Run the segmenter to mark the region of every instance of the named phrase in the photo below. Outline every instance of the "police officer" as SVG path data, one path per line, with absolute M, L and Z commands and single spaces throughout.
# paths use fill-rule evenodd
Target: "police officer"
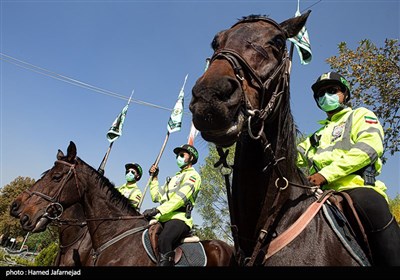
M 150 185 L 150 189 L 151 197 L 153 202 L 159 202 L 160 206 L 143 211 L 143 215 L 149 220 L 154 217 L 162 224 L 163 229 L 159 236 L 158 245 L 160 256 L 158 263 L 159 266 L 173 266 L 175 254 L 174 250 L 179 244 L 182 238 L 188 235 L 193 226 L 193 220 L 191 214 L 198 193 L 201 185 L 201 178 L 197 171 L 192 167 L 198 160 L 198 151 L 191 145 L 185 144 L 172 150 L 176 155 L 176 161 L 180 170 L 171 178 L 167 178 L 165 185 L 160 188 L 158 180 L 158 168 L 153 164 L 148 172 L 153 176 Z
M 385 184 L 374 177 L 380 173 L 382 168 L 383 140 L 384 134 L 383 129 L 376 115 L 371 111 L 362 107 L 353 110 L 345 105 L 351 98 L 349 82 L 341 75 L 334 72 L 329 72 L 321 75 L 312 86 L 313 95 L 317 106 L 327 114 L 327 119 L 320 121 L 321 128 L 298 145 L 299 156 L 298 161 L 298 166 L 307 168 L 309 172 L 308 180 L 314 185 L 319 186 L 324 190 L 329 189 L 347 192 L 351 197 L 365 229 L 372 255 L 374 265 L 400 266 L 400 229 L 394 217 L 389 210 Z
M 126 183 L 118 187 L 117 188 L 121 194 L 122 194 L 127 198 L 131 200 L 131 203 L 133 207 L 137 208 L 142 196 L 142 193 L 137 184 L 137 183 L 141 178 L 143 173 L 142 169 L 140 165 L 136 163 L 127 163 L 125 166 L 125 175 Z

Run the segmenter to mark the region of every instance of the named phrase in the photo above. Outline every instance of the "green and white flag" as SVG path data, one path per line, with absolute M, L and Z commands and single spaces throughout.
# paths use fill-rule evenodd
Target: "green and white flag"
M 305 26 L 304 26 L 298 34 L 294 37 L 287 39 L 290 41 L 294 44 L 298 53 L 300 58 L 301 64 L 305 65 L 311 62 L 312 58 L 312 54 L 310 42 L 308 34 L 308 32 Z M 296 17 L 301 15 L 299 8 L 299 0 L 298 3 L 297 10 L 295 14 Z
M 112 124 L 109 130 L 106 135 L 107 138 L 110 143 L 111 143 L 118 139 L 122 134 L 122 130 L 125 119 L 127 112 L 129 104 L 129 102 L 122 110 Z
M 182 123 L 183 114 L 184 98 L 184 86 L 185 86 L 188 75 L 186 75 L 184 83 L 182 87 L 178 96 L 178 98 L 171 115 L 167 125 L 168 132 L 170 133 L 178 131 L 180 131 Z

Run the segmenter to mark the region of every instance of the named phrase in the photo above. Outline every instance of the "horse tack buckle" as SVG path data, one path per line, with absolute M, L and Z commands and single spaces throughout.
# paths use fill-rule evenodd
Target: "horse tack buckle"
M 268 234 L 268 231 L 263 229 L 262 230 L 261 228 L 260 233 L 258 238 L 260 243 L 264 243 L 265 239 Z

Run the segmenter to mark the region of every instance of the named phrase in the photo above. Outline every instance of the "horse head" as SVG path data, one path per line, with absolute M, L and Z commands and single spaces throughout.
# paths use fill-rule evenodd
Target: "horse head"
M 60 217 L 66 208 L 79 201 L 83 189 L 78 182 L 75 169 L 76 163 L 76 146 L 72 141 L 69 146 L 67 155 L 64 155 L 62 151 L 58 149 L 57 159 L 52 168 L 44 172 L 41 178 L 29 188 L 18 196 L 11 206 L 11 211 L 20 218 L 21 225 L 24 230 L 34 232 L 44 231 L 48 225 L 53 220 Z M 23 207 L 19 206 L 21 202 Z M 18 214 L 18 209 L 21 209 Z
M 281 93 L 287 90 L 290 67 L 290 63 L 286 46 L 286 40 L 298 34 L 305 24 L 311 10 L 301 16 L 289 19 L 279 24 L 269 18 L 262 16 L 252 15 L 245 17 L 230 28 L 217 33 L 212 42 L 213 53 L 207 71 L 197 80 L 192 90 L 192 98 L 189 108 L 193 115 L 193 122 L 205 140 L 215 143 L 217 146 L 228 147 L 237 141 L 242 131 L 247 130 L 257 137 L 263 128 L 264 122 L 273 119 L 278 109 L 278 105 L 283 97 Z M 249 125 L 245 126 L 246 120 Z

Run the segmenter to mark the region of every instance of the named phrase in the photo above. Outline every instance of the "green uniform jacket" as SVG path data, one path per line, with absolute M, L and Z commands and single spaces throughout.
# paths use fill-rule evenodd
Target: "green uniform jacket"
M 183 221 L 191 228 L 193 227 L 193 220 L 191 216 L 187 219 L 184 209 L 188 203 L 191 203 L 194 208 L 196 198 L 200 189 L 201 183 L 201 178 L 197 171 L 192 167 L 177 172 L 176 174 L 170 181 L 160 188 L 159 183 L 157 179 L 152 180 L 150 184 L 150 193 L 153 202 L 159 202 L 161 205 L 156 208 L 161 212 L 155 218 L 161 222 L 165 222 L 175 218 Z
M 136 208 L 137 208 L 142 196 L 142 193 L 136 183 L 132 184 L 129 184 L 125 183 L 117 188 L 122 195 L 131 200 L 132 205 Z
M 381 194 L 388 200 L 386 193 L 386 187 L 383 182 L 376 180 L 375 186 L 365 186 L 362 176 L 353 173 L 374 162 L 376 175 L 380 174 L 382 167 L 381 157 L 383 153 L 383 141 L 384 133 L 378 119 L 374 113 L 367 109 L 362 107 L 357 109 L 346 108 L 332 116 L 331 120 L 323 120 L 318 122 L 323 126 L 315 133 L 319 139 L 318 147 L 313 147 L 309 136 L 301 143 L 298 146 L 299 155 L 297 161 L 298 167 L 306 167 L 310 175 L 317 172 L 324 176 L 328 183 L 321 188 L 324 189 L 332 189 L 340 191 L 357 187 L 368 187 L 372 188 Z

